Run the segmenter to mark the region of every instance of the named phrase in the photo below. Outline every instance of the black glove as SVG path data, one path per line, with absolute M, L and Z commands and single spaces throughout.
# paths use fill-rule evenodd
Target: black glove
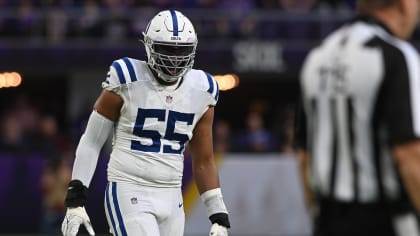
M 218 213 L 211 215 L 209 218 L 212 224 L 216 223 L 227 228 L 230 228 L 230 224 L 228 214 L 224 213 Z
M 68 207 L 83 207 L 85 204 L 87 196 L 88 188 L 84 186 L 82 182 L 78 180 L 72 180 L 69 184 L 68 190 L 67 193 L 65 200 L 65 206 Z

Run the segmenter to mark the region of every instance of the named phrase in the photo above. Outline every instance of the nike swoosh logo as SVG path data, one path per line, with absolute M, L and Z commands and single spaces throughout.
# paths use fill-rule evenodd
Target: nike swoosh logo
M 180 209 L 183 205 L 183 203 L 179 203 L 178 206 Z

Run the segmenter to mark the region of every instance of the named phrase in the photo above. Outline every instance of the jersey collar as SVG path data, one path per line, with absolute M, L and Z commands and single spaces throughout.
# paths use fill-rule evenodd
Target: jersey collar
M 384 24 L 383 22 L 378 19 L 366 14 L 360 14 L 356 16 L 351 22 L 352 23 L 356 22 L 360 22 L 361 21 L 369 24 L 373 24 L 378 26 L 382 28 L 387 32 L 392 35 L 395 36 L 395 34 L 391 31 L 389 27 Z

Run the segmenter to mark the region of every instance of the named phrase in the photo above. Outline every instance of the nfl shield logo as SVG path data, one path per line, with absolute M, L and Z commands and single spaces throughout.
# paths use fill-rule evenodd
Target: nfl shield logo
M 136 197 L 132 197 L 131 200 L 131 204 L 137 204 L 138 202 Z
M 171 103 L 173 99 L 173 97 L 171 96 L 166 96 L 166 101 L 167 103 Z

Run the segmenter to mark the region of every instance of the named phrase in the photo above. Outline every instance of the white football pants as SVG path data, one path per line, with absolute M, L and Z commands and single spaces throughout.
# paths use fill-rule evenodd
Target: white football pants
M 183 206 L 182 193 L 181 188 L 160 188 L 146 187 L 132 184 L 124 183 L 109 182 L 105 192 L 105 210 L 108 223 L 111 233 L 115 236 L 183 236 L 185 220 L 185 215 Z

